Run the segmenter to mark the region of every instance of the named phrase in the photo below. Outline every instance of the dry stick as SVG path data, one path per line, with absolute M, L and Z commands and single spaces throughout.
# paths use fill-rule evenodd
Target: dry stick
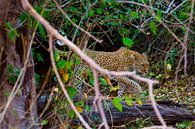
M 153 84 L 150 82 L 148 82 L 149 88 L 149 95 L 152 103 L 152 107 L 153 107 L 155 112 L 158 117 L 158 118 L 165 129 L 166 127 L 167 129 L 167 126 L 163 118 L 162 117 L 162 116 L 159 111 L 156 105 L 157 105 L 154 98 L 153 89 Z
M 137 2 L 124 0 L 117 0 L 117 2 L 121 3 L 125 3 L 137 5 L 143 7 L 152 9 L 157 10 L 159 10 L 157 8 L 153 8 L 153 7 L 148 5 Z M 160 10 L 161 12 L 166 14 L 168 12 Z
M 101 100 L 101 96 L 99 88 L 98 75 L 97 71 L 94 69 L 92 69 L 94 77 L 94 83 L 95 93 L 95 97 L 94 101 L 96 102 L 97 100 L 99 110 L 100 112 L 100 114 L 102 118 L 104 127 L 106 128 L 104 129 L 109 129 L 109 127 L 106 119 L 104 110 L 102 104 Z
M 166 129 L 162 126 L 154 126 L 150 127 L 145 127 L 141 129 Z M 175 129 L 177 128 L 170 127 L 165 128 L 168 129 Z
M 152 103 L 152 107 L 153 107 L 156 114 L 159 120 L 163 126 L 163 128 L 167 128 L 167 126 L 161 114 L 160 113 L 160 112 L 157 107 L 154 97 L 153 90 L 153 86 L 154 82 L 153 84 L 150 80 L 146 80 L 145 78 L 141 78 L 141 76 L 139 80 L 143 80 L 142 79 L 146 81 L 144 82 L 147 82 L 149 86 L 149 96 Z M 154 17 L 156 17 L 155 12 L 154 13 L 153 8 L 147 8 L 147 5 L 146 7 L 148 10 L 153 16 Z M 151 4 L 151 0 L 149 0 L 150 6 L 151 7 L 152 7 Z M 138 80 L 138 76 L 134 76 L 137 78 Z M 146 5 L 145 2 L 144 5 Z M 181 43 L 182 45 L 182 42 Z
M 193 18 L 193 14 L 194 4 L 195 1 L 193 0 L 192 1 L 191 6 L 191 10 L 189 20 L 188 27 L 187 25 L 186 31 L 184 37 L 183 43 L 185 44 L 186 48 L 184 48 L 184 73 L 186 77 L 187 75 L 187 50 L 188 46 L 187 48 L 188 42 L 187 43 L 188 39 L 188 38 L 190 26 L 191 23 Z
M 73 26 L 77 28 L 81 31 L 86 34 L 97 42 L 100 43 L 104 40 L 100 40 L 96 38 L 96 37 L 92 35 L 87 31 L 82 28 L 73 22 L 64 11 L 59 5 L 57 1 L 55 0 L 53 0 L 57 7 L 62 13 L 66 18 Z
M 163 118 L 162 119 L 162 115 L 161 115 L 159 110 L 158 110 L 156 102 L 154 98 L 153 89 L 153 85 L 159 82 L 155 81 L 152 81 L 149 79 L 138 76 L 133 76 L 133 78 L 144 82 L 148 82 L 147 83 L 149 87 L 149 97 L 152 103 L 152 106 L 159 120 L 165 129 L 166 127 L 167 129 L 167 126 Z
M 58 81 L 64 93 L 64 94 L 66 97 L 68 101 L 75 113 L 78 117 L 82 123 L 87 129 L 91 129 L 91 128 L 81 115 L 76 108 L 74 104 L 70 98 L 66 89 L 65 90 L 65 86 L 62 81 L 58 72 L 57 68 L 55 64 L 53 52 L 53 46 L 52 48 L 53 44 L 53 38 L 52 34 L 50 34 L 49 41 L 49 47 L 50 57 L 52 65 L 54 71 Z

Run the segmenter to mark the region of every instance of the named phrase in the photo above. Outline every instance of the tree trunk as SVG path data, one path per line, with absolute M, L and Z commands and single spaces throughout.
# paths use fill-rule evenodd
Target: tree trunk
M 19 37 L 11 40 L 9 36 L 9 29 L 5 23 L 9 23 L 15 28 L 19 22 L 18 18 L 21 12 L 21 4 L 19 0 L 0 0 L 0 101 L 0 123 L 0 128 L 4 129 L 13 128 L 23 129 L 30 128 L 40 128 L 37 126 L 38 118 L 35 98 L 36 96 L 36 92 L 34 80 L 34 67 L 32 54 L 30 53 L 29 57 L 27 57 L 27 53 L 30 48 L 31 53 L 31 47 L 29 46 L 31 38 L 31 34 L 26 28 L 22 28 L 22 31 L 18 31 Z M 18 87 L 19 89 L 15 95 L 11 93 L 15 85 L 15 92 Z M 16 83 L 16 79 L 17 79 L 20 72 L 22 73 L 18 83 Z M 25 62 L 27 59 L 27 64 L 25 68 L 24 66 Z M 7 104 L 9 108 L 5 108 Z M 9 100 L 12 103 L 8 104 Z M 9 97 L 13 95 L 13 98 Z

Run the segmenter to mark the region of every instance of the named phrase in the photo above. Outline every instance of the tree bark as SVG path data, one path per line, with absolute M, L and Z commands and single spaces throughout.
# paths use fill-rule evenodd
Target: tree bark
M 160 123 L 157 117 L 151 104 L 143 104 L 142 106 L 138 105 L 128 106 L 124 103 L 126 102 L 122 102 L 123 110 L 122 112 L 116 109 L 110 101 L 106 101 L 105 104 L 110 106 L 108 107 L 104 107 L 104 109 L 108 123 L 111 125 L 121 125 L 126 124 L 132 121 L 134 121 L 138 118 L 144 118 L 142 119 L 150 118 L 151 121 L 155 124 L 160 124 Z M 157 106 L 160 112 L 167 124 L 172 125 L 176 124 L 177 122 L 181 122 L 185 120 L 195 120 L 195 115 L 189 112 L 189 111 L 187 108 L 187 106 L 175 104 L 170 101 L 161 101 L 160 103 L 159 101 Z M 83 113 L 84 118 L 90 123 L 97 124 L 101 124 L 101 119 L 100 115 L 97 111 L 91 110 L 92 111 L 87 111 Z M 91 107 L 93 104 L 93 99 L 92 101 L 88 101 L 88 104 L 92 104 Z
M 28 28 L 23 28 L 21 32 L 17 30 L 20 35 L 14 41 L 10 39 L 8 35 L 9 31 L 5 24 L 6 22 L 10 23 L 14 27 L 16 27 L 19 21 L 18 18 L 22 11 L 21 4 L 19 0 L 0 0 L 0 101 L 0 117 L 4 119 L 0 124 L 0 129 L 18 128 L 22 129 L 31 128 L 40 128 L 36 124 L 38 123 L 38 119 L 35 96 L 36 98 L 36 92 L 34 80 L 34 74 L 35 74 L 32 54 L 30 54 L 29 58 L 26 57 L 28 49 L 32 49 L 28 47 L 31 39 L 31 33 L 26 29 Z M 24 77 L 19 80 L 17 84 L 18 87 L 21 82 L 21 87 L 13 99 L 12 98 L 10 103 L 8 109 L 5 111 L 5 108 L 6 105 L 11 92 L 12 91 L 18 75 L 17 71 L 23 70 Z M 28 60 L 27 67 L 23 69 L 25 60 Z M 9 82 L 13 78 L 14 83 Z M 4 111 L 6 112 L 5 115 L 2 114 Z

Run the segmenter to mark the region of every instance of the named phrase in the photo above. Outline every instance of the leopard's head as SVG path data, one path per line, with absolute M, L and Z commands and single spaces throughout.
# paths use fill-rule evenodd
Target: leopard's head
M 146 54 L 141 54 L 135 51 L 130 50 L 126 48 L 121 48 L 120 51 L 123 51 L 123 56 L 125 56 L 127 61 L 125 62 L 128 62 L 128 66 L 127 66 L 129 70 L 135 70 L 139 73 L 143 74 L 141 75 L 146 75 L 147 72 L 148 74 L 149 68 L 149 62 L 148 62 Z
M 148 73 L 149 69 L 149 62 L 148 62 L 146 54 L 135 53 L 134 56 L 135 60 L 134 64 L 133 64 L 136 71 L 144 75 L 146 75 Z

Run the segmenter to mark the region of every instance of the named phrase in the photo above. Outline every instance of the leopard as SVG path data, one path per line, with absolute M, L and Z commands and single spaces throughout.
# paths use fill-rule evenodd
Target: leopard
M 138 73 L 142 74 L 144 76 L 148 73 L 149 69 L 149 63 L 146 54 L 140 54 L 140 53 L 133 50 L 131 50 L 125 47 L 121 47 L 116 51 L 112 52 L 96 51 L 86 48 L 84 52 L 91 58 L 99 65 L 103 68 L 112 71 L 134 71 L 134 70 Z M 131 88 L 133 93 L 138 94 L 142 92 L 142 88 L 141 87 L 138 83 L 133 80 L 132 80 L 125 76 L 112 76 L 112 78 L 118 82 L 121 86 L 119 90 L 118 91 L 118 97 L 122 97 L 125 87 L 129 87 Z

